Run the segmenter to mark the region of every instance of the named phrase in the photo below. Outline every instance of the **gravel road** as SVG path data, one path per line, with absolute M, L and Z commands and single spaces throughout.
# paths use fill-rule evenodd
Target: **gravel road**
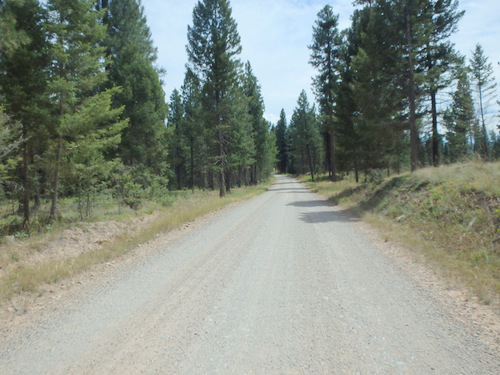
M 423 287 L 412 279 L 355 228 L 354 219 L 330 205 L 291 178 L 278 176 L 276 184 L 265 194 L 216 215 L 194 229 L 163 243 L 153 252 L 116 267 L 109 275 L 93 281 L 76 296 L 62 300 L 56 308 L 32 325 L 0 337 L 0 374 L 357 374 L 500 374 L 500 356 L 455 318 Z

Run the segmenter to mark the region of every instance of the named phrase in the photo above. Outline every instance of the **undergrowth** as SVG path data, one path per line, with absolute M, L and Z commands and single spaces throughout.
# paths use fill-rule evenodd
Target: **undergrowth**
M 485 305 L 494 302 L 497 306 L 500 300 L 500 163 L 487 163 L 475 162 L 420 170 L 412 174 L 404 174 L 390 177 L 378 183 L 357 184 L 350 182 L 307 182 L 309 187 L 336 203 L 346 206 L 356 214 L 368 218 L 370 222 L 385 231 L 386 235 L 425 255 L 441 273 L 452 279 L 461 280 Z

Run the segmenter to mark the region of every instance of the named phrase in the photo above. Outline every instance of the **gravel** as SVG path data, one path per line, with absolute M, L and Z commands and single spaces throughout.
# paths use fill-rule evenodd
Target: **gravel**
M 212 216 L 203 223 L 191 226 L 177 236 L 159 237 L 154 250 L 109 268 L 107 274 L 82 283 L 79 292 L 61 299 L 31 324 L 12 330 L 3 330 L 4 337 L 0 337 L 0 374 L 156 374 L 173 373 L 206 374 L 325 374 L 500 374 L 500 355 L 473 330 L 454 316 L 426 287 L 416 281 L 357 228 L 356 219 L 335 208 L 291 178 L 278 176 L 276 184 L 266 193 L 252 200 Z

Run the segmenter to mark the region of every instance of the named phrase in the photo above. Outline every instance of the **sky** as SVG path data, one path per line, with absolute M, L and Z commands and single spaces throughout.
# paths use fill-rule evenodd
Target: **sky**
M 339 31 L 350 27 L 353 9 L 352 0 L 327 1 L 323 0 L 231 0 L 230 2 L 241 39 L 242 51 L 240 58 L 243 62 L 249 61 L 260 84 L 265 106 L 265 118 L 273 123 L 277 122 L 282 108 L 290 119 L 301 91 L 305 89 L 311 105 L 315 99 L 311 89 L 312 78 L 316 73 L 309 63 L 310 50 L 308 48 L 312 41 L 312 29 L 318 13 L 328 3 L 339 16 Z M 158 49 L 158 66 L 166 70 L 166 74 L 163 78 L 167 101 L 174 89 L 180 90 L 183 82 L 187 60 L 186 46 L 187 42 L 187 27 L 192 24 L 192 11 L 199 0 L 142 0 L 145 15 L 151 30 L 153 42 Z M 478 42 L 482 45 L 486 55 L 493 66 L 498 85 L 496 97 L 500 98 L 500 0 L 460 0 L 460 9 L 467 11 L 458 26 L 459 30 L 452 38 L 457 50 L 469 58 Z M 490 110 L 489 122 L 491 127 L 498 122 L 495 116 L 500 108 L 493 100 Z

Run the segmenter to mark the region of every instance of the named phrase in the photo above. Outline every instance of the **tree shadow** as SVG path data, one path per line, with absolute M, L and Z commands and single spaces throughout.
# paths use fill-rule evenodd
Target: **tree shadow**
M 296 201 L 288 204 L 288 206 L 302 207 L 306 207 L 310 208 L 315 207 L 329 207 L 333 206 L 327 201 L 325 200 L 309 200 L 305 201 Z
M 300 219 L 304 222 L 313 224 L 317 223 L 338 222 L 356 222 L 360 220 L 351 209 L 347 209 L 333 208 L 334 206 L 331 201 L 318 199 L 316 200 L 297 201 L 287 204 L 289 206 L 308 208 L 326 207 L 324 211 L 304 212 L 300 213 Z
M 306 223 L 313 224 L 335 222 L 356 222 L 360 221 L 360 219 L 344 211 L 337 211 L 327 210 L 329 211 L 311 212 L 300 213 L 300 220 Z

